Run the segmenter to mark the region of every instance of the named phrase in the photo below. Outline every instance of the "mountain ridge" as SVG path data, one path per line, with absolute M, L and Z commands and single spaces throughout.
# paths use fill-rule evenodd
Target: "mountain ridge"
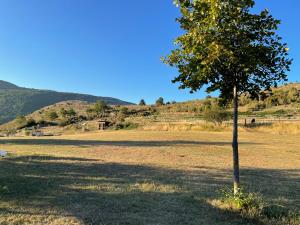
M 12 83 L 2 80 L 0 80 L 0 89 L 20 89 L 22 88 Z
M 6 81 L 0 80 L 0 125 L 13 119 L 18 115 L 26 115 L 46 106 L 54 104 L 59 102 L 73 100 L 85 101 L 91 103 L 98 101 L 104 101 L 108 104 L 113 105 L 132 105 L 132 103 L 121 100 L 116 98 L 111 97 L 93 96 L 95 95 L 75 93 L 36 89 L 21 87 Z

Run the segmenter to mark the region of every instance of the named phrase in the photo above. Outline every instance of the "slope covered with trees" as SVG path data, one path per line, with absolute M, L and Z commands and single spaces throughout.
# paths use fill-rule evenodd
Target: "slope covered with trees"
M 89 102 L 104 101 L 108 104 L 113 105 L 126 105 L 131 103 L 120 100 L 115 98 L 107 97 L 100 97 L 89 95 L 72 93 L 68 93 L 58 92 L 47 90 L 40 90 L 34 89 L 22 88 L 10 83 L 4 81 L 0 81 L 0 124 L 7 122 L 13 119 L 18 115 L 26 115 L 46 106 L 54 104 L 62 101 L 75 100 L 85 101 Z

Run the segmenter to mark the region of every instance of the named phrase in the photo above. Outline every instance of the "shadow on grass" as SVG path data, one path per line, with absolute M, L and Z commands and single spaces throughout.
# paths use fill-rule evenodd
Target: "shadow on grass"
M 52 216 L 74 217 L 83 224 L 206 224 L 232 224 L 237 225 L 258 224 L 265 225 L 260 221 L 242 217 L 237 213 L 218 209 L 209 204 L 206 200 L 217 198 L 217 190 L 225 185 L 231 185 L 231 172 L 214 168 L 206 168 L 202 167 L 194 171 L 173 170 L 148 166 L 107 163 L 86 159 L 43 156 L 9 158 L 0 160 L 0 185 L 5 186 L 7 190 L 0 192 L 0 216 L 4 216 L 26 214 L 32 220 L 36 219 L 35 215 Z M 247 169 L 242 171 L 243 179 L 248 185 L 255 184 L 254 188 L 258 189 L 270 199 L 275 201 L 280 197 L 286 199 L 287 203 L 297 206 L 299 197 L 299 179 L 296 175 L 297 171 L 263 170 Z M 16 207 L 7 207 L 11 202 L 17 203 Z M 40 221 L 32 221 L 38 224 Z
M 63 146 L 74 145 L 83 147 L 98 146 L 108 146 L 127 147 L 125 146 L 132 147 L 151 147 L 168 146 L 185 145 L 189 145 L 220 146 L 229 146 L 233 143 L 229 142 L 211 141 L 212 142 L 204 141 L 188 141 L 184 140 L 172 141 L 125 141 L 127 140 L 121 141 L 112 141 L 90 140 L 80 140 L 58 139 L 0 139 L 0 144 L 28 145 L 59 145 Z M 240 142 L 239 145 L 256 145 L 260 143 L 244 142 Z

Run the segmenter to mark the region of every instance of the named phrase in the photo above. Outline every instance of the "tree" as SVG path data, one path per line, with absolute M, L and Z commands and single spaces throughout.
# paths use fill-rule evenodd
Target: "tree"
M 37 122 L 31 117 L 27 119 L 27 127 L 33 126 L 37 125 Z
M 65 108 L 61 108 L 60 111 L 61 116 L 64 118 L 66 117 L 68 112 L 67 111 Z
M 102 117 L 109 108 L 109 106 L 103 101 L 97 101 L 94 105 L 94 106 L 87 109 L 87 113 L 90 114 L 95 114 L 95 116 L 99 118 Z
M 71 108 L 67 110 L 65 108 L 61 108 L 60 111 L 60 113 L 63 118 L 67 118 L 68 116 L 68 118 L 76 116 L 76 111 L 72 108 Z
M 141 99 L 139 103 L 140 106 L 145 106 L 146 104 L 145 100 L 143 99 Z
M 103 101 L 97 101 L 95 105 L 94 106 L 94 112 L 96 113 L 97 117 L 102 117 L 105 113 L 105 112 L 108 108 L 107 104 Z
M 180 89 L 189 88 L 192 93 L 200 89 L 205 85 L 208 93 L 219 91 L 223 104 L 233 102 L 233 137 L 232 146 L 233 150 L 234 184 L 234 193 L 238 194 L 240 181 L 239 174 L 238 131 L 238 99 L 241 94 L 247 92 L 253 97 L 257 97 L 262 90 L 268 90 L 273 86 L 277 86 L 278 82 L 287 80 L 286 71 L 289 70 L 292 60 L 288 59 L 288 49 L 286 44 L 282 43 L 282 39 L 275 33 L 281 21 L 274 19 L 266 9 L 258 14 L 252 13 L 251 10 L 255 4 L 254 0 L 176 0 L 175 3 L 180 7 L 181 15 L 177 20 L 185 33 L 175 40 L 176 47 L 169 56 L 162 59 L 167 64 L 178 69 L 179 75 L 172 81 L 180 83 Z
M 77 113 L 76 112 L 73 108 L 69 108 L 71 109 L 67 110 L 67 116 L 72 117 L 76 116 Z
M 159 97 L 156 101 L 156 105 L 159 106 L 165 105 L 164 104 L 164 99 L 161 97 Z

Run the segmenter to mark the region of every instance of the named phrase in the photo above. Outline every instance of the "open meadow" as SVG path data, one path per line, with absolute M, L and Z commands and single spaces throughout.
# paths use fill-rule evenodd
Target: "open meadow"
M 202 224 L 206 225 L 237 224 L 243 225 L 252 224 L 276 224 L 276 220 L 270 222 L 242 215 L 238 212 L 222 208 L 218 204 L 219 189 L 225 186 L 232 187 L 232 163 L 231 132 L 206 132 L 192 131 L 180 132 L 172 131 L 111 131 L 66 135 L 58 137 L 46 137 L 0 138 L 0 148 L 8 151 L 10 156 L 0 159 L 0 224 L 150 224 Z M 256 132 L 240 132 L 240 152 L 241 182 L 251 191 L 261 193 L 270 203 L 282 205 L 296 211 L 300 210 L 300 135 L 281 135 Z

